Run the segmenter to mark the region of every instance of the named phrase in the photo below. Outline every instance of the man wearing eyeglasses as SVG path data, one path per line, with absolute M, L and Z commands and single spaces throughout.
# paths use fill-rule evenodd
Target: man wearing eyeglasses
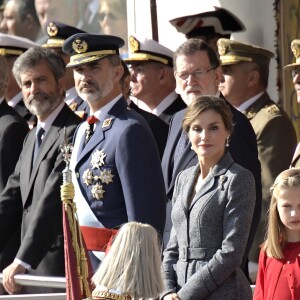
M 296 144 L 296 137 L 295 130 L 291 121 L 285 112 L 275 102 L 271 100 L 267 92 L 270 59 L 274 57 L 273 53 L 260 47 L 223 38 L 218 40 L 217 44 L 222 66 L 223 77 L 219 88 L 222 93 L 231 104 L 240 111 L 244 113 L 253 126 L 256 136 L 258 148 L 258 154 L 261 165 L 262 173 L 262 207 L 261 218 L 250 253 L 249 258 L 251 262 L 249 270 L 253 270 L 252 281 L 256 281 L 256 273 L 260 247 L 264 240 L 267 222 L 267 212 L 269 208 L 270 199 L 270 188 L 278 174 L 289 167 Z
M 300 104 L 300 39 L 296 39 L 292 41 L 291 45 L 291 49 L 296 59 L 296 62 L 288 65 L 284 67 L 285 69 L 290 71 L 292 76 L 292 78 L 294 85 L 298 104 Z M 291 167 L 295 168 L 299 168 L 300 166 L 300 143 L 299 143 L 294 154 L 293 159 L 292 157 Z
M 129 65 L 129 67 L 131 74 L 131 84 L 130 82 L 132 96 L 138 99 L 136 104 L 142 109 L 156 115 L 169 125 L 172 116 L 177 112 L 187 107 L 180 97 L 175 91 L 176 84 L 172 67 L 173 67 L 173 51 L 167 48 L 155 41 L 151 39 L 134 36 L 129 36 L 129 43 L 130 53 L 128 58 L 123 60 Z
M 223 97 L 218 90 L 222 75 L 220 66 L 220 62 L 216 53 L 208 44 L 199 39 L 188 39 L 175 51 L 174 58 L 174 71 L 176 79 L 176 90 L 181 96 L 185 103 L 188 105 L 202 95 L 211 95 Z M 261 185 L 260 164 L 258 158 L 256 139 L 252 126 L 245 116 L 228 103 L 233 114 L 234 129 L 229 142 L 229 150 L 234 160 L 238 163 L 252 172 L 256 180 L 257 199 L 246 253 L 241 266 L 244 272 L 247 274 L 247 257 L 260 216 L 261 202 Z M 185 109 L 172 116 L 168 139 L 162 161 L 162 165 L 167 195 L 169 201 L 167 205 L 167 219 L 165 229 L 164 240 L 165 244 L 169 238 L 169 232 L 171 227 L 170 214 L 171 206 L 170 201 L 172 197 L 176 176 L 181 171 L 197 164 L 197 156 L 188 143 L 182 152 L 178 155 L 181 142 L 184 137 L 182 129 L 182 121 L 185 113 Z

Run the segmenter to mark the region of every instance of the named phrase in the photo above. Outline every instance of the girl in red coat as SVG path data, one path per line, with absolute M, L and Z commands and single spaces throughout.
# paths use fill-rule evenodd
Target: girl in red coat
M 254 295 L 254 300 L 296 300 L 300 299 L 300 268 L 299 264 L 300 260 L 300 169 L 297 168 L 284 171 L 278 175 L 271 189 L 272 193 L 272 197 L 270 205 L 268 227 L 266 242 L 263 244 L 259 259 L 259 266 Z

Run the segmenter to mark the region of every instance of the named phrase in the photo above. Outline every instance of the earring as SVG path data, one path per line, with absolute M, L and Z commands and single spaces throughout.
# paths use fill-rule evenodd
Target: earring
M 226 141 L 226 145 L 225 145 L 228 149 L 229 145 L 229 137 L 227 137 Z

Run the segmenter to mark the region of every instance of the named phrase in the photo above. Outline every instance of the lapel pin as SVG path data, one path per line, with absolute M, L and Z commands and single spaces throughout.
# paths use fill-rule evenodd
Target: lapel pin
M 111 122 L 112 122 L 112 118 L 107 118 L 109 119 L 105 119 L 103 122 L 102 128 L 104 128 L 110 126 Z

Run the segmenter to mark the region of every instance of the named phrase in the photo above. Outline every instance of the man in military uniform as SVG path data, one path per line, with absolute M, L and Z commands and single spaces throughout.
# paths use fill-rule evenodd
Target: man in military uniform
M 236 32 L 244 31 L 245 28 L 242 22 L 231 12 L 224 8 L 213 6 L 209 7 L 205 6 L 204 10 L 197 12 L 197 14 L 183 16 L 170 20 L 170 23 L 176 28 L 178 32 L 185 34 L 187 39 L 194 38 L 199 38 L 206 42 L 217 52 L 217 40 L 220 38 L 230 38 L 231 33 Z
M 130 52 L 128 58 L 123 60 L 129 65 L 131 73 L 131 92 L 134 97 L 138 99 L 136 104 L 141 108 L 158 116 L 168 124 L 175 113 L 185 108 L 186 106 L 180 96 L 175 91 L 176 84 L 173 71 L 173 51 L 165 47 L 152 39 L 144 38 L 140 38 L 133 36 L 129 36 L 129 46 Z
M 8 104 L 10 106 L 16 110 L 20 116 L 26 120 L 31 130 L 35 126 L 37 122 L 36 117 L 28 110 L 23 101 L 23 96 L 21 90 L 14 77 L 12 73 L 12 68 L 14 63 L 17 58 L 29 48 L 37 46 L 37 44 L 26 38 L 8 34 L 0 33 L 0 55 L 3 55 L 5 57 L 8 67 L 8 77 L 7 88 L 5 92 L 4 97 Z
M 290 64 L 286 66 L 285 65 L 285 69 L 291 72 L 292 77 L 295 88 L 297 99 L 298 104 L 300 104 L 300 39 L 296 39 L 292 41 L 291 45 L 291 49 L 296 59 L 295 63 Z M 299 143 L 296 149 L 293 157 L 291 163 L 291 167 L 295 168 L 299 168 L 300 166 L 300 143 Z
M 74 34 L 79 33 L 84 33 L 84 31 L 69 25 L 64 24 L 56 21 L 50 21 L 47 25 L 47 31 L 48 39 L 46 43 L 41 46 L 45 48 L 50 48 L 54 50 L 58 54 L 62 57 L 66 64 L 68 64 L 70 60 L 70 56 L 62 51 L 63 44 L 66 39 Z M 66 93 L 65 101 L 71 109 L 73 111 L 79 116 L 85 120 L 89 114 L 89 108 L 88 103 L 79 97 L 76 91 L 72 69 L 68 68 L 65 73 L 64 82 Z
M 270 188 L 278 174 L 282 171 L 288 168 L 296 145 L 296 134 L 292 122 L 284 111 L 271 99 L 266 91 L 268 83 L 269 67 L 270 59 L 274 56 L 272 52 L 262 48 L 222 38 L 218 40 L 217 44 L 221 62 L 223 75 L 219 88 L 224 97 L 235 107 L 246 115 L 253 127 L 256 135 L 258 148 L 258 153 L 262 171 L 262 212 L 260 222 L 252 248 L 250 252 L 250 261 L 257 263 L 260 249 L 260 245 L 264 240 L 267 217 L 267 213 L 270 201 Z
M 122 95 L 120 80 L 124 72 L 119 54 L 119 48 L 125 44 L 121 38 L 115 36 L 83 34 L 74 35 L 66 40 L 62 50 L 72 56 L 67 67 L 73 67 L 75 84 L 78 93 L 90 106 L 91 116 L 83 123 L 77 129 L 70 167 L 73 171 L 73 180 L 75 188 L 75 199 L 79 222 L 91 259 L 94 269 L 97 268 L 109 239 L 120 225 L 129 221 L 137 221 L 151 224 L 162 234 L 165 221 L 165 192 L 158 150 L 153 136 L 144 118 L 129 108 L 125 99 Z

